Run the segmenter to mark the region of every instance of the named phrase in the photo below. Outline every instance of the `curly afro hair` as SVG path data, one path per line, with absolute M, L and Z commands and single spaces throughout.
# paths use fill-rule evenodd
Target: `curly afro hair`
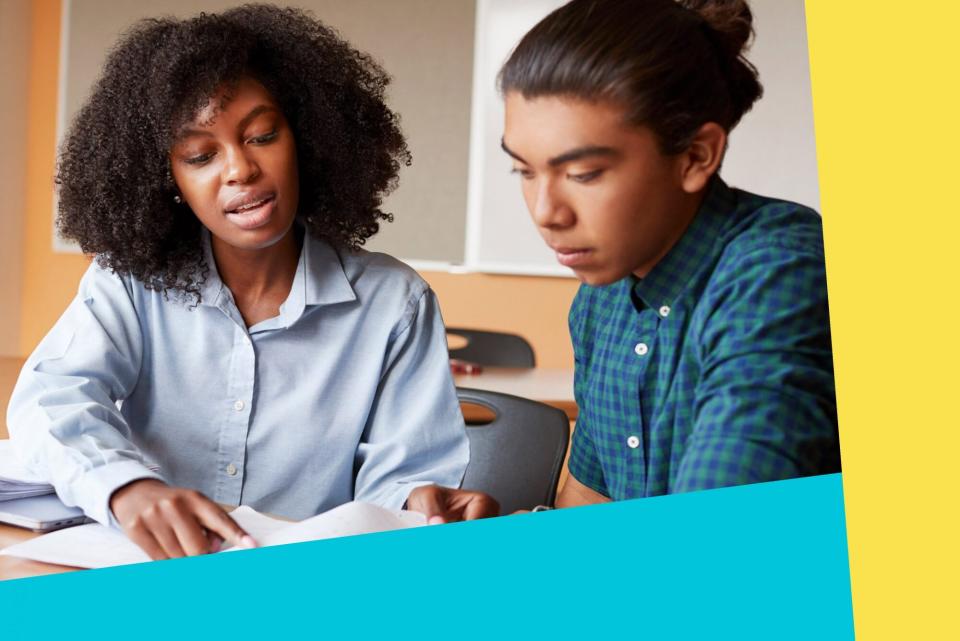
M 384 91 L 390 79 L 377 63 L 342 40 L 337 33 L 301 10 L 263 5 L 247 5 L 218 14 L 202 14 L 186 20 L 170 18 L 146 19 L 133 26 L 112 49 L 91 95 L 74 120 L 61 147 L 56 182 L 59 188 L 58 231 L 66 238 L 77 241 L 84 253 L 95 254 L 100 265 L 117 272 L 127 272 L 151 289 L 170 294 L 185 294 L 199 302 L 202 283 L 209 270 L 203 259 L 199 221 L 188 208 L 175 204 L 176 187 L 170 171 L 169 153 L 177 131 L 197 115 L 219 88 L 250 76 L 265 86 L 280 106 L 296 138 L 300 183 L 298 219 L 310 234 L 341 248 L 357 248 L 379 230 L 379 221 L 393 218 L 381 210 L 382 198 L 395 187 L 400 166 L 410 164 L 410 155 L 396 115 L 384 104 Z

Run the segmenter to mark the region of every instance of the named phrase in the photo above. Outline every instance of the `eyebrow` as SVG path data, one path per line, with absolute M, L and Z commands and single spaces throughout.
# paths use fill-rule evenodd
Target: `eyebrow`
M 271 112 L 276 112 L 277 108 L 267 105 L 258 105 L 249 112 L 238 124 L 237 130 L 242 130 L 248 126 L 251 121 L 261 114 Z M 184 128 L 177 133 L 177 140 L 181 140 L 187 137 L 199 135 L 200 136 L 212 137 L 213 135 L 210 131 L 202 129 Z
M 619 152 L 612 147 L 592 145 L 587 145 L 570 150 L 563 153 L 548 160 L 547 164 L 552 167 L 594 156 L 609 157 L 619 156 Z M 507 146 L 502 137 L 501 139 L 501 147 L 508 155 L 517 160 L 526 164 L 530 164 Z

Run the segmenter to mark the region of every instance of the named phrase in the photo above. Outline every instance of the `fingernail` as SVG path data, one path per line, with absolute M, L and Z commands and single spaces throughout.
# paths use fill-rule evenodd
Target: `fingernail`
M 428 519 L 428 525 L 434 525 L 445 524 L 446 520 L 441 516 L 433 516 Z
M 258 547 L 257 542 L 249 535 L 244 535 L 241 539 L 241 543 L 244 547 L 249 548 L 254 548 Z

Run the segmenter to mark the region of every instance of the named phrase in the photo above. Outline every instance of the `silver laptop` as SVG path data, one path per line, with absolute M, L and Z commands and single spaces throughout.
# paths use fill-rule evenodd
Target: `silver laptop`
M 91 522 L 79 508 L 65 506 L 55 493 L 41 496 L 4 501 L 0 501 L 0 522 L 17 526 L 39 532 L 47 532 L 85 523 Z

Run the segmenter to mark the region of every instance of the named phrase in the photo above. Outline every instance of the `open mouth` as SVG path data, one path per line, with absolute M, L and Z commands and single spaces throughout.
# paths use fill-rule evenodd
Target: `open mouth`
M 252 202 L 246 203 L 231 210 L 226 211 L 226 216 L 231 222 L 244 229 L 255 229 L 268 223 L 272 216 L 275 206 L 275 195 L 271 194 Z

